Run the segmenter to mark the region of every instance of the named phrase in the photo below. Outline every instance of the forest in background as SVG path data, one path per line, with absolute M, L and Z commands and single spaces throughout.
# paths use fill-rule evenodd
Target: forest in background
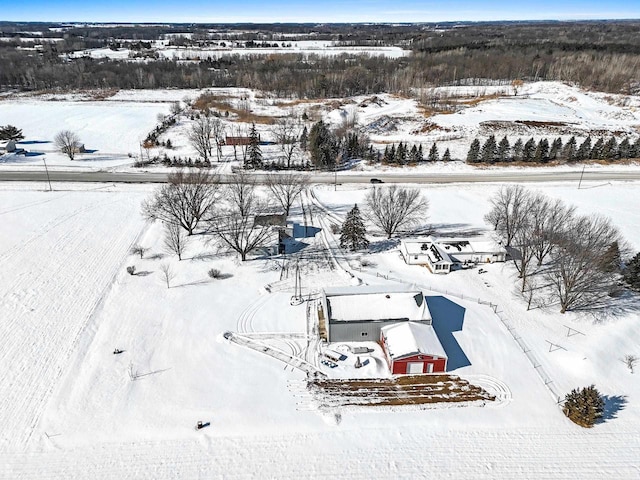
M 323 98 L 387 92 L 411 96 L 426 88 L 451 85 L 483 84 L 488 81 L 507 85 L 516 79 L 527 81 L 550 80 L 574 83 L 585 88 L 614 93 L 636 94 L 640 92 L 640 21 L 587 21 L 581 22 L 520 22 L 420 24 L 329 24 L 139 25 L 88 25 L 0 22 L 0 90 L 24 91 L 86 89 L 202 88 L 236 86 L 261 90 L 280 97 L 297 98 Z M 233 40 L 287 42 L 299 40 L 330 40 L 341 46 L 397 46 L 413 51 L 411 55 L 399 58 L 345 54 L 337 56 L 306 55 L 284 52 L 280 55 L 231 54 L 216 58 L 203 57 L 189 61 L 155 58 L 151 42 L 163 38 L 175 46 L 209 47 Z M 144 61 L 73 58 L 67 54 L 91 48 L 116 48 L 124 43 L 139 52 Z M 42 37 L 61 39 L 55 42 L 38 40 Z

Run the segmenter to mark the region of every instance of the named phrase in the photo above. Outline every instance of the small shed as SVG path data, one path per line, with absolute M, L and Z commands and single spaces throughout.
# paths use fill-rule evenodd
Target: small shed
M 8 153 L 15 152 L 17 148 L 16 146 L 16 142 L 13 140 L 9 140 L 5 141 L 0 141 L 0 152 L 4 153 Z
M 395 375 L 412 374 L 437 373 L 446 372 L 448 357 L 437 336 L 432 326 L 417 322 L 404 322 L 386 326 L 381 329 L 380 339 L 391 373 Z

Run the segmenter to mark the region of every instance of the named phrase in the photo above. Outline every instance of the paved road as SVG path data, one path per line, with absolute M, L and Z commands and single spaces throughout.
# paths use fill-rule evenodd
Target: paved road
M 640 171 L 587 171 L 582 174 L 582 170 L 570 171 L 555 171 L 551 170 L 543 172 L 536 171 L 457 173 L 437 173 L 420 175 L 398 174 L 337 174 L 337 183 L 369 183 L 373 175 L 387 183 L 438 183 L 521 182 L 579 181 L 582 175 L 584 181 L 611 181 L 640 180 Z M 161 183 L 166 181 L 168 174 L 153 172 L 93 172 L 49 171 L 51 182 L 144 183 Z M 43 182 L 47 182 L 45 171 L 0 171 L 0 181 Z M 331 184 L 336 181 L 336 176 L 332 173 L 310 174 L 310 182 Z M 223 175 L 220 180 L 226 183 L 229 179 L 229 175 Z M 261 178 L 264 174 L 257 174 Z

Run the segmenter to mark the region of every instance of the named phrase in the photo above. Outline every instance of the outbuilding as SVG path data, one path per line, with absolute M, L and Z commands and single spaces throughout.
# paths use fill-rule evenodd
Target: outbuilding
M 384 351 L 391 373 L 395 375 L 432 373 L 446 372 L 448 357 L 437 336 L 432 326 L 417 322 L 403 322 L 385 326 L 381 330 L 380 341 Z
M 326 331 L 327 342 L 348 342 L 377 341 L 380 337 L 380 332 L 383 327 L 396 323 L 405 323 L 410 321 L 431 324 L 431 317 L 427 303 L 422 292 L 408 285 L 374 285 L 370 286 L 357 286 L 326 288 L 321 300 L 321 308 L 319 312 L 321 331 Z

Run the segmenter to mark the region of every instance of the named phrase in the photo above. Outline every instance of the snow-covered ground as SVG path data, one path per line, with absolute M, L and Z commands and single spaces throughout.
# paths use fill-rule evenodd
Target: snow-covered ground
M 444 87 L 432 90 L 432 94 L 456 103 L 456 112 L 447 114 L 427 112 L 416 99 L 385 94 L 322 100 L 294 100 L 277 98 L 244 88 L 215 88 L 203 90 L 124 90 L 116 92 L 94 92 L 106 98 L 97 100 L 84 93 L 35 96 L 10 96 L 0 101 L 0 116 L 23 130 L 26 139 L 17 146 L 31 152 L 32 156 L 16 155 L 0 156 L 0 168 L 26 168 L 43 169 L 43 157 L 53 169 L 92 170 L 108 168 L 128 171 L 141 154 L 140 143 L 158 123 L 158 114 L 168 114 L 172 102 L 191 102 L 205 91 L 232 110 L 246 111 L 256 116 L 256 128 L 262 140 L 276 141 L 272 119 L 307 116 L 307 130 L 320 118 L 335 127 L 351 121 L 369 137 L 374 147 L 382 152 L 388 145 L 401 142 L 422 147 L 425 158 L 436 141 L 440 157 L 448 147 L 455 162 L 428 164 L 407 168 L 406 172 L 471 172 L 479 169 L 464 163 L 471 141 L 476 137 L 483 140 L 490 135 L 507 136 L 512 144 L 518 139 L 562 138 L 564 142 L 574 134 L 580 143 L 588 134 L 595 139 L 616 134 L 619 140 L 625 135 L 633 142 L 640 132 L 640 101 L 637 97 L 589 92 L 557 82 L 538 82 L 524 85 L 515 97 L 509 86 Z M 197 159 L 198 155 L 186 137 L 192 122 L 187 110 L 158 140 L 171 140 L 172 148 L 157 147 L 149 150 L 150 155 Z M 54 134 L 63 129 L 75 131 L 90 153 L 80 155 L 72 162 L 56 150 L 53 144 Z M 234 113 L 226 116 L 220 107 L 226 136 L 248 135 L 252 119 L 240 121 Z M 283 160 L 283 154 L 278 144 L 262 147 L 263 158 L 266 162 Z M 222 158 L 228 167 L 238 162 L 230 145 L 222 148 Z M 358 164 L 354 170 L 385 170 L 391 167 Z M 304 160 L 296 153 L 294 161 Z
M 183 261 L 163 251 L 161 227 L 141 219 L 139 205 L 153 186 L 69 186 L 63 191 L 43 192 L 22 184 L 0 184 L 0 250 L 2 257 L 0 306 L 3 374 L 0 383 L 0 478 L 367 478 L 450 478 L 637 478 L 640 473 L 640 385 L 619 359 L 626 353 L 640 354 L 640 331 L 637 327 L 637 298 L 615 314 L 559 313 L 554 305 L 528 310 L 514 287 L 514 271 L 509 264 L 489 264 L 484 275 L 473 269 L 436 277 L 420 267 L 404 265 L 394 244 L 374 237 L 369 267 L 355 268 L 362 253 L 337 259 L 364 283 L 386 283 L 398 279 L 419 285 L 437 303 L 452 302 L 465 309 L 463 329 L 452 334 L 460 349 L 452 373 L 502 392 L 502 401 L 493 404 L 446 408 L 362 408 L 320 409 L 304 387 L 304 373 L 259 351 L 225 340 L 223 333 L 230 330 L 271 348 L 314 361 L 306 303 L 292 307 L 293 278 L 281 279 L 281 262 L 257 258 L 242 264 L 201 235 L 191 240 Z M 577 206 L 580 213 L 596 212 L 608 215 L 637 251 L 640 247 L 640 217 L 629 205 L 637 203 L 640 183 L 576 186 L 561 183 L 531 186 Z M 429 222 L 438 233 L 461 234 L 484 229 L 483 216 L 498 185 L 426 185 L 423 190 L 431 203 Z M 563 416 L 538 370 L 543 370 L 559 392 L 594 383 L 607 398 L 606 420 L 590 431 L 575 426 Z M 365 196 L 368 186 L 343 185 L 338 189 L 314 187 L 313 225 L 323 228 L 316 240 L 335 249 L 322 208 L 336 221 Z M 351 283 L 347 274 L 328 270 L 310 254 L 303 263 L 305 292 L 320 286 Z M 176 274 L 168 289 L 159 273 L 161 264 L 168 263 Z M 523 339 L 540 365 L 536 369 L 514 338 L 514 332 Z M 149 248 L 143 260 L 128 253 L 134 242 Z M 211 281 L 206 272 L 217 267 L 225 277 Z M 477 299 L 497 304 L 500 317 Z M 567 337 L 565 324 L 585 334 Z M 304 212 L 296 205 L 292 219 L 302 221 Z M 565 348 L 550 352 L 546 339 Z M 209 426 L 196 432 L 196 421 L 210 422 Z M 139 273 L 132 277 L 124 269 L 133 264 Z

